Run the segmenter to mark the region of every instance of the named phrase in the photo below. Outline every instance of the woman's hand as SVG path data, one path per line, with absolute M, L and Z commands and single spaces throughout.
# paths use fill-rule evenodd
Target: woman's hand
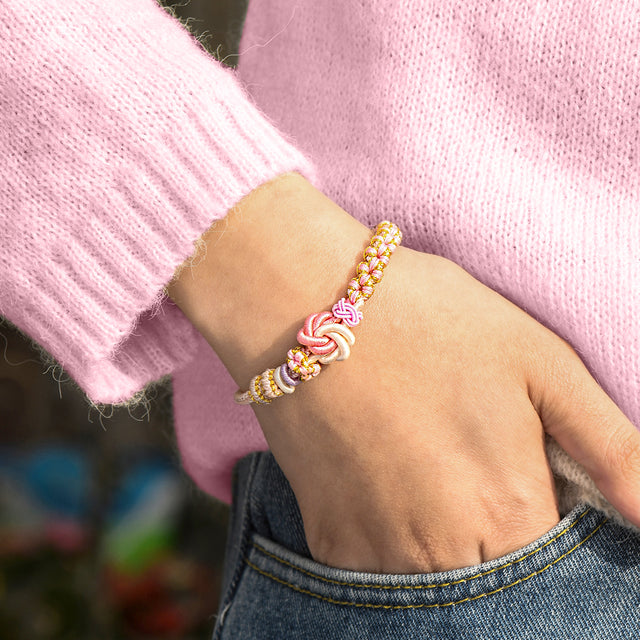
M 300 506 L 310 551 L 316 560 L 339 568 L 386 573 L 425 573 L 478 564 L 524 546 L 554 526 L 559 520 L 553 479 L 543 450 L 545 430 L 585 467 L 605 496 L 631 521 L 640 525 L 640 434 L 592 379 L 572 348 L 532 318 L 448 260 L 399 247 L 371 299 L 363 306 L 364 320 L 353 330 L 357 340 L 348 360 L 325 366 L 319 377 L 299 386 L 295 393 L 254 409 L 275 457 L 290 482 Z M 282 362 L 307 314 L 327 309 L 342 295 L 371 233 L 301 178 L 293 174 L 249 197 L 229 220 L 229 229 L 216 240 L 208 237 L 206 257 L 170 288 L 170 293 L 213 346 L 243 389 L 254 374 Z M 233 274 L 251 274 L 247 284 Z M 287 269 L 279 272 L 278 261 L 284 259 Z
M 637 521 L 640 504 L 632 490 L 638 483 L 638 433 L 598 387 L 569 346 L 522 311 L 447 260 L 399 248 L 371 300 L 364 307 L 365 319 L 357 328 L 356 344 L 348 361 L 325 367 L 321 375 L 278 403 L 255 408 L 272 449 L 292 485 L 300 506 L 310 549 L 316 560 L 338 567 L 378 572 L 433 572 L 477 564 L 523 547 L 553 527 L 559 520 L 552 477 L 545 457 L 544 428 L 589 469 L 604 493 L 628 517 Z

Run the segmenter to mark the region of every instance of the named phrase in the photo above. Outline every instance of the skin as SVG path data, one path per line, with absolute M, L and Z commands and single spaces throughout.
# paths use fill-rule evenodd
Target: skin
M 357 341 L 348 360 L 323 367 L 321 375 L 267 406 L 252 405 L 273 454 L 290 482 L 299 503 L 310 551 L 317 561 L 340 568 L 385 573 L 426 573 L 469 566 L 507 554 L 535 540 L 559 521 L 554 481 L 543 450 L 545 430 L 587 470 L 607 499 L 634 524 L 640 525 L 640 434 L 591 377 L 573 348 L 517 307 L 448 260 L 400 246 L 364 309 L 364 321 L 353 330 Z M 296 344 L 296 334 L 308 313 L 326 310 L 343 295 L 372 233 L 298 174 L 287 174 L 253 191 L 203 237 L 198 250 L 178 271 L 167 292 L 212 346 L 242 390 L 255 374 L 283 362 L 287 350 Z

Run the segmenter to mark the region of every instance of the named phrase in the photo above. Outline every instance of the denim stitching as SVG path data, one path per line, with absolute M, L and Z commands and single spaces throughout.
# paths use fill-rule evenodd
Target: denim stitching
M 484 597 L 495 594 L 520 583 L 524 582 L 546 570 L 571 553 L 591 538 L 609 519 L 605 518 L 595 530 L 571 549 L 541 569 L 523 578 L 517 580 L 492 591 L 465 598 L 457 601 L 453 601 L 446 603 L 403 605 L 388 605 L 368 603 L 361 603 L 350 601 L 341 601 L 315 593 L 306 589 L 304 589 L 262 570 L 245 558 L 246 564 L 253 570 L 262 575 L 296 591 L 333 604 L 351 606 L 362 608 L 401 610 L 424 608 L 441 608 L 472 601 Z M 399 588 L 411 589 L 416 587 L 401 587 Z
M 388 590 L 415 590 L 428 589 L 455 585 L 473 580 L 484 576 L 509 566 L 514 565 L 537 553 L 550 544 L 565 534 L 590 512 L 590 507 L 578 518 L 569 526 L 560 532 L 553 538 L 520 558 L 491 569 L 466 578 L 450 582 L 427 585 L 386 585 L 353 583 L 331 579 L 301 568 L 269 552 L 256 542 L 252 542 L 253 547 L 265 555 L 284 565 L 312 578 L 335 585 L 342 586 Z

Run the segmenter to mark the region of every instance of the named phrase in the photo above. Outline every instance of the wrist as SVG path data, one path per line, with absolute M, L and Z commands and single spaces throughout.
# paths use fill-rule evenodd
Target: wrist
M 298 174 L 286 174 L 253 191 L 203 236 L 195 253 L 180 269 L 166 291 L 214 349 L 238 384 L 244 387 L 257 372 L 282 361 L 288 349 L 295 345 L 297 332 L 308 313 L 329 308 L 341 297 L 359 259 L 370 238 L 371 231 L 339 207 Z

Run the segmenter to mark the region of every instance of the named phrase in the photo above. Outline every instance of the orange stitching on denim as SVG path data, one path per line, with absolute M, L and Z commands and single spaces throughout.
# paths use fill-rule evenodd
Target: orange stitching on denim
M 262 570 L 245 558 L 246 564 L 252 569 L 258 573 L 276 582 L 303 594 L 308 595 L 333 604 L 351 606 L 365 608 L 402 610 L 424 608 L 433 608 L 446 607 L 472 601 L 484 597 L 495 594 L 518 584 L 538 575 L 549 568 L 574 551 L 592 537 L 608 520 L 606 517 L 595 530 L 571 549 L 561 556 L 541 569 L 527 576 L 492 591 L 465 598 L 457 601 L 453 601 L 446 603 L 403 605 L 388 605 L 368 603 L 359 603 L 351 601 L 342 601 L 320 595 L 311 591 L 304 589 Z
M 466 578 L 450 582 L 441 583 L 426 585 L 385 585 L 353 583 L 331 579 L 301 568 L 269 552 L 256 542 L 252 543 L 254 548 L 278 562 L 312 578 L 340 586 L 345 586 L 361 588 L 367 588 L 387 590 L 414 590 L 429 589 L 455 585 L 479 578 L 509 566 L 514 565 L 537 553 L 550 544 L 565 534 L 590 512 L 589 507 L 579 518 L 548 541 L 520 558 L 491 569 Z

